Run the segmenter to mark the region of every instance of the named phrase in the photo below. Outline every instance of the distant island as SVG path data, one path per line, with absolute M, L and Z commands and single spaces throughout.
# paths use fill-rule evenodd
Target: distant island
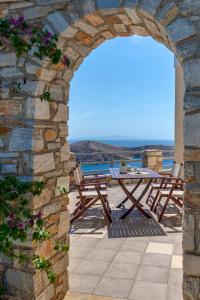
M 174 157 L 174 146 L 158 145 L 147 145 L 136 147 L 121 147 L 115 146 L 97 141 L 90 140 L 86 141 L 83 141 L 75 142 L 70 145 L 70 151 L 77 154 L 77 161 L 84 162 L 90 162 L 94 161 L 99 162 L 105 162 L 113 160 L 129 159 L 136 158 L 141 158 L 141 151 L 149 149 L 158 149 L 163 150 L 163 156 L 168 157 Z

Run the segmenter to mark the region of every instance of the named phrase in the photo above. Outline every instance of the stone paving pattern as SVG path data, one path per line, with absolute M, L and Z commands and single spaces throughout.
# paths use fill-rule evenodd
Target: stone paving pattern
M 85 217 L 74 223 L 71 229 L 71 233 L 70 237 L 71 243 L 69 259 L 70 282 L 70 293 L 65 300 L 78 299 L 76 300 L 85 299 L 90 300 L 85 296 L 90 295 L 91 299 L 107 300 L 106 296 L 113 299 L 146 300 L 182 300 L 182 234 L 181 217 L 173 206 L 168 209 L 167 214 L 160 226 L 157 222 L 157 217 L 155 214 L 153 220 L 147 220 L 135 211 L 127 219 L 122 221 L 118 219 L 121 214 L 121 209 L 116 209 L 117 204 L 123 199 L 124 195 L 120 187 L 111 187 L 108 192 L 113 214 L 113 223 L 111 226 L 107 224 L 102 215 L 102 211 L 101 206 L 97 205 L 89 210 Z M 70 195 L 71 210 L 76 200 L 77 193 L 73 191 Z M 145 198 L 142 203 L 145 204 Z M 146 209 L 150 208 L 146 205 Z
M 184 122 L 184 162 L 186 186 L 183 241 L 184 255 L 184 299 L 198 300 L 200 292 L 200 200 L 200 137 L 199 133 L 200 125 L 200 0 L 34 0 L 30 1 L 18 0 L 2 0 L 0 4 L 0 16 L 23 14 L 28 22 L 36 22 L 50 31 L 59 35 L 59 47 L 70 59 L 71 63 L 69 69 L 61 63 L 54 67 L 46 60 L 41 62 L 33 58 L 18 58 L 11 49 L 0 48 L 0 76 L 5 88 L 1 89 L 0 110 L 0 173 L 4 175 L 8 174 L 17 175 L 26 180 L 33 178 L 46 181 L 46 189 L 41 197 L 33 199 L 33 208 L 35 212 L 42 211 L 48 226 L 56 239 L 68 240 L 67 231 L 69 226 L 68 207 L 68 199 L 59 193 L 58 186 L 68 186 L 69 162 L 70 152 L 66 138 L 68 134 L 68 101 L 70 85 L 70 81 L 74 73 L 91 51 L 107 40 L 119 36 L 131 36 L 135 34 L 152 37 L 172 50 L 183 67 L 185 84 L 184 109 L 185 113 Z M 34 273 L 30 267 L 22 268 L 15 262 L 1 262 L 0 267 L 1 276 L 16 299 L 62 300 L 68 288 L 68 275 L 67 270 L 68 256 L 56 255 L 46 241 L 43 246 L 37 250 L 40 254 L 45 252 L 51 260 L 58 275 L 58 279 L 55 284 L 50 284 L 43 274 Z M 29 92 L 28 96 L 23 93 L 16 94 L 12 88 L 6 87 L 11 81 L 23 79 L 27 77 L 27 84 L 22 86 L 23 90 Z M 39 96 L 45 91 L 51 91 L 52 103 L 41 102 Z

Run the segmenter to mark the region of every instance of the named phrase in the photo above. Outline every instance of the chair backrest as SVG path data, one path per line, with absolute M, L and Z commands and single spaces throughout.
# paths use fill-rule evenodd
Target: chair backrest
M 74 177 L 76 185 L 79 185 L 81 183 L 81 179 L 79 173 L 77 166 L 73 171 L 74 175 Z
M 81 169 L 80 164 L 77 164 L 77 168 L 80 180 L 81 182 L 83 179 L 83 174 Z
M 175 178 L 179 178 L 181 173 L 183 164 L 178 163 L 174 162 L 172 170 L 172 176 Z

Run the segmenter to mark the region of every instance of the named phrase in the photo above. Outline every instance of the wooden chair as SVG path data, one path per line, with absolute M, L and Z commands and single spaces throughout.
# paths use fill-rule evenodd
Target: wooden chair
M 102 190 L 101 188 L 101 184 L 100 183 L 96 183 L 94 184 L 95 188 L 95 190 L 87 190 L 87 187 L 91 184 L 83 183 L 85 184 L 81 184 L 77 185 L 80 200 L 77 207 L 73 213 L 73 215 L 70 221 L 71 224 L 76 220 L 80 218 L 88 209 L 99 201 L 101 202 L 103 209 L 104 214 L 109 223 L 111 223 L 112 222 L 111 211 L 108 200 L 108 195 L 106 190 Z
M 179 183 L 182 183 L 182 179 L 180 179 L 180 175 L 182 170 L 183 164 L 179 164 L 175 162 L 173 162 L 172 172 L 170 173 L 160 173 L 161 175 L 163 174 L 163 178 L 158 180 L 156 180 L 152 183 L 150 187 L 150 191 L 146 201 L 146 204 L 149 204 L 150 200 L 152 200 L 152 198 L 154 198 L 153 202 L 151 204 L 151 208 L 149 209 L 153 210 L 155 204 L 157 199 L 159 190 L 162 189 L 169 189 L 172 187 L 171 180 L 173 180 L 173 184 L 175 179 L 177 183 L 177 188 L 180 188 Z M 157 191 L 156 196 L 154 197 L 152 197 L 154 191 Z
M 77 172 L 78 170 L 79 177 L 81 181 L 87 181 L 96 180 L 100 181 L 101 180 L 108 181 L 108 180 L 110 177 L 110 175 L 101 174 L 95 175 L 84 175 L 81 169 L 80 164 L 77 164 L 76 166 Z
M 158 193 L 158 199 L 156 204 L 154 208 L 154 212 L 156 212 L 162 200 L 165 198 L 165 201 L 160 214 L 158 218 L 158 221 L 161 222 L 163 216 L 169 203 L 171 202 L 180 208 L 184 207 L 183 206 L 184 187 L 184 185 L 183 180 L 181 184 L 179 181 L 179 187 L 181 188 L 177 188 L 177 183 L 176 178 L 173 184 L 171 180 L 171 188 L 169 189 L 160 189 Z M 166 183 L 167 185 L 167 182 Z
M 77 186 L 81 184 L 88 184 L 84 186 L 86 190 L 94 190 L 95 188 L 95 183 L 100 183 L 100 188 L 102 189 L 106 189 L 107 187 L 107 182 L 102 182 L 104 183 L 99 182 L 105 177 L 100 178 L 92 176 L 91 177 L 89 176 L 86 178 L 83 176 L 79 166 L 78 166 L 73 170 L 75 182 Z

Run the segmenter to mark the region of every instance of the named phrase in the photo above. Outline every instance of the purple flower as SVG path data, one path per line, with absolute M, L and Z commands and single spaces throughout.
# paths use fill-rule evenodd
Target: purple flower
M 36 215 L 38 219 L 41 219 L 42 217 L 42 213 L 40 212 Z
M 65 55 L 63 55 L 63 61 L 65 65 L 69 66 L 70 65 L 70 61 L 68 57 Z
M 52 33 L 47 31 L 48 32 L 45 32 L 43 39 L 44 43 L 47 44 L 49 43 L 52 36 Z
M 11 24 L 17 27 L 22 25 L 22 24 L 24 21 L 24 16 L 22 15 L 17 18 L 11 18 L 10 21 Z
M 16 218 L 16 214 L 12 213 L 8 215 L 10 216 L 9 217 L 11 220 L 15 220 Z
M 18 229 L 23 230 L 25 227 L 25 225 L 21 222 L 17 225 Z
M 29 225 L 32 226 L 34 225 L 34 220 L 32 219 L 31 218 L 28 222 Z

